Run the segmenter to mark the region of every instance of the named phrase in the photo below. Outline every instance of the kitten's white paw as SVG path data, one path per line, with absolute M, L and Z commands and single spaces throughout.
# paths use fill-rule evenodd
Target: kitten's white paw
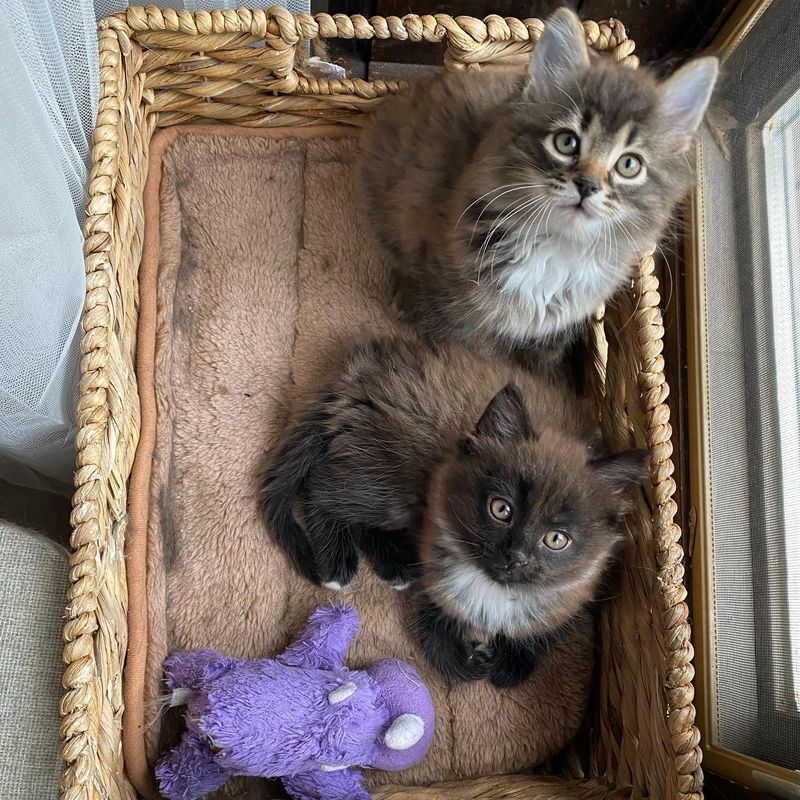
M 390 586 L 397 591 L 403 591 L 407 589 L 411 586 L 411 581 L 391 581 Z
M 337 581 L 324 582 L 323 586 L 331 590 L 338 591 L 343 591 L 347 589 L 350 584 L 342 584 Z

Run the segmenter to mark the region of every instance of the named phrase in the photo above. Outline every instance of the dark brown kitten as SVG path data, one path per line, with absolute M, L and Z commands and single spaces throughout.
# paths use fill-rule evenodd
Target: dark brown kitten
M 628 505 L 627 490 L 642 478 L 645 456 L 638 450 L 603 459 L 590 447 L 592 429 L 575 396 L 499 359 L 480 358 L 459 344 L 431 346 L 398 338 L 366 342 L 352 350 L 341 377 L 307 408 L 275 454 L 264 483 L 264 511 L 272 533 L 296 567 L 307 579 L 338 589 L 353 581 L 362 552 L 380 577 L 400 589 L 420 577 L 415 628 L 426 656 L 452 681 L 490 677 L 497 684 L 510 685 L 523 679 L 533 667 L 536 650 L 590 602 L 619 539 L 618 519 Z
M 581 23 L 573 13 L 563 8 L 553 14 L 535 48 L 527 74 L 498 70 L 448 74 L 418 83 L 407 92 L 384 100 L 363 136 L 360 178 L 368 216 L 382 243 L 394 254 L 400 305 L 431 339 L 476 340 L 506 349 L 550 344 L 569 335 L 630 280 L 636 253 L 658 240 L 675 206 L 691 184 L 688 154 L 717 76 L 716 58 L 693 60 L 664 82 L 645 69 L 634 70 L 588 51 Z
M 608 457 L 589 457 L 586 442 L 571 431 L 536 422 L 520 392 L 511 385 L 496 395 L 477 424 L 475 432 L 433 469 L 429 486 L 420 547 L 423 565 L 422 594 L 417 621 L 418 635 L 429 658 L 454 680 L 467 680 L 489 674 L 496 685 L 514 685 L 527 675 L 538 651 L 592 601 L 620 537 L 619 521 L 630 505 L 630 490 L 643 479 L 646 451 L 635 450 Z

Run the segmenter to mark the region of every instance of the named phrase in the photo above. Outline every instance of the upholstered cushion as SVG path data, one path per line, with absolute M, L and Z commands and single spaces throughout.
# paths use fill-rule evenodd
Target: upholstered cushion
M 45 800 L 58 797 L 58 784 L 61 765 L 59 755 L 59 710 L 62 642 L 61 627 L 68 573 L 68 560 L 66 551 L 43 535 L 0 521 L 0 784 L 3 800 Z

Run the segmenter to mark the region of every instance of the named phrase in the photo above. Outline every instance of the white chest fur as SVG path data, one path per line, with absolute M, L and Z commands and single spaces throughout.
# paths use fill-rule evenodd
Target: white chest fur
M 440 572 L 434 592 L 446 609 L 463 621 L 490 635 L 501 633 L 514 637 L 534 636 L 556 628 L 576 613 L 590 594 L 607 560 L 605 554 L 599 554 L 587 567 L 585 572 L 546 588 L 535 588 L 529 584 L 514 584 L 504 585 L 494 581 L 480 568 L 462 561 L 452 561 Z
M 585 319 L 618 290 L 625 273 L 625 268 L 604 256 L 602 247 L 576 247 L 562 239 L 541 239 L 523 253 L 515 253 L 502 270 L 496 273 L 495 284 L 505 308 L 494 322 L 501 328 L 500 333 L 513 339 L 539 338 L 567 328 Z
M 449 567 L 437 587 L 450 607 L 458 611 L 461 618 L 492 635 L 502 632 L 510 634 L 526 632 L 537 625 L 529 594 L 524 587 L 504 586 L 493 581 L 481 570 L 469 564 L 460 564 Z

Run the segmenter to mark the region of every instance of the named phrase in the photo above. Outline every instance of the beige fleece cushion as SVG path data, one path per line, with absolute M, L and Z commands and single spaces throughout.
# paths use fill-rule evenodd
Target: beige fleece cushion
M 420 671 L 436 702 L 437 722 L 433 748 L 420 764 L 402 773 L 370 775 L 369 782 L 429 783 L 436 780 L 523 770 L 546 759 L 570 741 L 580 725 L 587 701 L 591 669 L 591 631 L 584 625 L 551 651 L 530 681 L 515 690 L 499 690 L 484 682 L 451 687 L 422 660 L 407 630 L 408 596 L 382 585 L 363 565 L 355 589 L 343 595 L 317 589 L 294 574 L 266 531 L 257 506 L 260 477 L 282 430 L 299 404 L 335 376 L 345 350 L 359 336 L 398 328 L 389 311 L 390 285 L 388 267 L 356 212 L 351 175 L 358 142 L 340 128 L 273 133 L 184 126 L 156 136 L 147 194 L 147 239 L 141 278 L 141 321 L 138 359 L 143 425 L 132 485 L 128 542 L 131 638 L 126 681 L 125 753 L 128 771 L 142 793 L 154 793 L 149 771 L 159 751 L 176 740 L 178 725 L 157 718 L 163 659 L 170 651 L 211 647 L 235 656 L 262 657 L 282 651 L 318 604 L 347 600 L 362 614 L 362 630 L 348 653 L 351 666 L 363 666 L 388 655 L 408 660 Z M 238 783 L 236 797 L 263 796 L 261 783 Z

